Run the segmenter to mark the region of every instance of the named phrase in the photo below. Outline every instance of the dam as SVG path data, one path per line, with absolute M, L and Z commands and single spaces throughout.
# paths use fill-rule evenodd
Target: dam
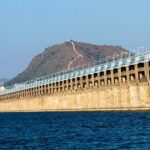
M 69 71 L 61 72 L 38 78 L 37 79 L 9 87 L 7 87 L 0 91 L 0 112 L 8 112 L 31 111 L 108 111 L 112 110 L 116 111 L 125 110 L 150 110 L 150 52 L 146 53 L 132 56 L 97 65 L 90 67 Z

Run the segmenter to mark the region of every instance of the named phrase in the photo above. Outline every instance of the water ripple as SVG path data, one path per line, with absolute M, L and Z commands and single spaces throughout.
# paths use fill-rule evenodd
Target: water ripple
M 76 113 L 72 112 L 69 113 L 0 113 L 0 149 L 7 150 L 34 150 L 32 149 L 41 150 L 90 150 L 117 149 L 115 150 L 124 149 L 137 149 L 142 150 L 150 149 L 150 112 L 78 112 Z

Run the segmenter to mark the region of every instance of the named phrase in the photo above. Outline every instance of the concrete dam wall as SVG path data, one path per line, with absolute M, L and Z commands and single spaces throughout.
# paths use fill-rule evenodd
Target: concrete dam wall
M 41 96 L 30 98 L 25 98 L 10 100 L 1 100 L 0 103 L 0 111 L 4 112 L 9 111 L 7 112 L 26 111 L 93 111 L 100 110 L 98 111 L 117 110 L 150 110 L 150 87 L 148 83 L 142 83 L 140 84 L 126 85 L 106 86 L 102 88 L 95 89 L 83 91 L 59 94 L 54 94 L 50 96 Z
M 124 60 L 108 63 L 104 65 L 96 66 L 93 68 L 88 68 L 83 70 L 79 70 L 74 72 L 70 72 L 65 75 L 57 75 L 52 78 L 43 78 L 39 81 L 33 81 L 17 87 L 13 87 L 3 91 L 0 95 L 0 112 L 33 111 L 95 111 L 124 110 L 150 110 L 150 55 L 149 55 L 140 56 L 138 61 L 136 61 L 138 56 L 130 58 L 130 65 L 128 59 Z M 132 59 L 135 58 L 135 61 Z

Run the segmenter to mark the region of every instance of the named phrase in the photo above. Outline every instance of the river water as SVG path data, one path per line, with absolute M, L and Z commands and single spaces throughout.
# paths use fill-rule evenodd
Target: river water
M 137 149 L 142 150 L 150 149 L 150 112 L 68 112 L 66 113 L 0 113 L 0 149 L 13 150 L 76 150 L 84 150 L 117 149 L 115 150 L 124 149 Z

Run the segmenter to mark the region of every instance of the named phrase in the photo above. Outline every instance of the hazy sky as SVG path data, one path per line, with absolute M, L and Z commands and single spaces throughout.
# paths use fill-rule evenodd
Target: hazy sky
M 32 57 L 41 52 L 47 47 L 53 44 L 57 43 L 61 43 L 67 40 L 71 39 L 79 41 L 88 42 L 99 44 L 103 44 L 120 45 L 126 48 L 131 49 L 141 46 L 148 48 L 150 48 L 150 0 L 0 0 L 0 78 L 3 77 L 11 78 L 26 68 Z

